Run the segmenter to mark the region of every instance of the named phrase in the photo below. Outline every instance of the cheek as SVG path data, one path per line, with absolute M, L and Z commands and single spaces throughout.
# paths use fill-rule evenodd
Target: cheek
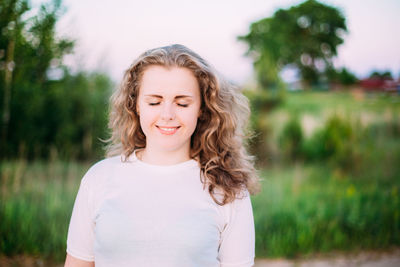
M 139 117 L 139 123 L 140 127 L 145 135 L 146 135 L 146 131 L 147 133 L 146 129 L 146 125 L 144 123 L 142 115 Z
M 150 112 L 146 109 L 141 109 L 140 112 L 139 120 L 141 128 L 142 128 L 143 132 L 146 132 L 146 129 L 150 127 L 154 120 L 154 114 Z
M 197 124 L 198 118 L 198 110 L 193 110 L 191 111 L 186 113 L 181 117 L 184 121 L 187 126 L 191 128 L 195 128 Z

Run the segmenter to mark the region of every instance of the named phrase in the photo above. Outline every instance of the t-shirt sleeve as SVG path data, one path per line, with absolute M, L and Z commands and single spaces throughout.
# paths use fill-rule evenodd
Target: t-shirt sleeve
M 93 212 L 92 197 L 89 184 L 89 179 L 90 173 L 88 172 L 81 181 L 80 187 L 76 197 L 72 213 L 68 231 L 67 244 L 67 253 L 76 258 L 87 261 L 94 261 L 94 252 L 93 248 L 94 242 L 94 229 Z
M 218 257 L 221 265 L 221 267 L 249 267 L 254 265 L 255 249 L 255 236 L 254 221 L 250 196 L 246 190 L 247 195 L 241 199 L 236 199 L 231 205 L 230 219 L 221 234 L 221 240 Z

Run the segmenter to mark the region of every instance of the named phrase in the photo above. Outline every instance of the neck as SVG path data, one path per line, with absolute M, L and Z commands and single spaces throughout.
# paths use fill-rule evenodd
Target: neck
M 142 161 L 146 163 L 157 165 L 172 165 L 181 163 L 190 160 L 189 153 L 189 149 L 187 152 L 177 151 L 161 151 L 152 149 L 149 147 L 147 147 L 142 150 L 138 151 L 137 150 L 136 156 Z

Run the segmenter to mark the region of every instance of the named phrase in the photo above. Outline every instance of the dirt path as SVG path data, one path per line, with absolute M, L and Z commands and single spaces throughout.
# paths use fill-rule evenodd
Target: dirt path
M 293 260 L 280 259 L 272 260 L 256 260 L 255 267 L 332 267 L 351 267 L 355 266 L 360 267 L 400 267 L 400 247 L 392 250 L 383 252 L 366 252 L 346 254 L 340 253 L 329 255 L 320 256 L 316 256 L 313 258 Z

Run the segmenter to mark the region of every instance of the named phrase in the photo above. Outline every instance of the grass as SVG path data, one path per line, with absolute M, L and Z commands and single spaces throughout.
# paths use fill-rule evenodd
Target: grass
M 28 163 L 24 161 L 15 161 L 11 162 L 1 162 L 0 167 L 1 171 L 0 220 L 0 254 L 11 255 L 26 254 L 59 260 L 65 259 L 65 244 L 69 220 L 80 179 L 88 168 L 88 164 L 81 164 L 73 162 L 36 162 Z
M 356 95 L 350 92 L 296 92 L 288 94 L 284 104 L 267 113 L 261 114 L 259 119 L 267 124 L 269 151 L 268 168 L 263 168 L 262 177 L 264 177 L 262 194 L 253 197 L 253 204 L 256 228 L 256 256 L 261 257 L 294 257 L 298 255 L 336 250 L 383 249 L 400 245 L 400 205 L 399 200 L 400 178 L 400 97 L 375 94 Z M 337 153 L 323 160 L 304 161 L 304 155 L 294 162 L 282 157 L 282 149 L 278 144 L 284 126 L 293 114 L 301 118 L 308 115 L 317 119 L 319 126 L 313 129 L 314 133 L 326 127 L 325 122 L 333 114 L 340 114 L 339 121 L 343 125 L 350 125 L 351 129 L 352 142 L 345 144 L 346 137 L 341 135 L 341 131 L 327 132 L 331 141 L 341 141 L 337 145 Z M 317 139 L 312 139 L 313 131 L 307 135 L 305 141 L 312 145 L 325 146 Z M 359 123 L 366 115 L 372 119 Z M 307 123 L 301 123 L 303 131 L 307 130 Z M 344 144 L 349 150 L 343 150 Z
M 306 113 L 318 116 L 327 111 L 340 110 L 353 113 L 367 112 L 378 113 L 382 113 L 388 110 L 398 113 L 400 110 L 400 97 L 397 95 L 392 95 L 373 93 L 352 92 L 348 91 L 338 92 L 322 91 L 318 92 L 314 91 L 307 91 L 303 92 L 288 92 L 285 102 L 272 112 L 280 112 L 284 111 L 290 113 Z
M 387 248 L 394 245 L 400 245 L 399 194 L 400 183 L 390 184 L 382 184 L 376 181 L 358 181 L 331 170 L 328 166 L 306 165 L 299 164 L 292 166 L 279 166 L 263 171 L 263 193 L 252 198 L 256 229 L 256 256 L 261 257 L 292 257 L 302 254 L 340 250 Z
M 252 197 L 256 230 L 256 257 L 292 257 L 303 254 L 341 250 L 388 248 L 394 245 L 400 245 L 399 193 L 400 185 L 399 179 L 392 183 L 382 182 L 377 179 L 355 180 L 326 166 L 295 164 L 294 165 L 276 166 L 263 170 L 263 190 L 261 194 Z M 2 191 L 0 209 L 0 254 L 10 255 L 27 254 L 62 261 L 65 256 L 65 246 L 67 230 L 74 199 L 80 179 L 88 167 L 88 164 L 66 163 L 59 162 L 47 163 L 3 162 L 1 166 L 2 172 Z M 19 183 L 15 178 L 20 175 Z

